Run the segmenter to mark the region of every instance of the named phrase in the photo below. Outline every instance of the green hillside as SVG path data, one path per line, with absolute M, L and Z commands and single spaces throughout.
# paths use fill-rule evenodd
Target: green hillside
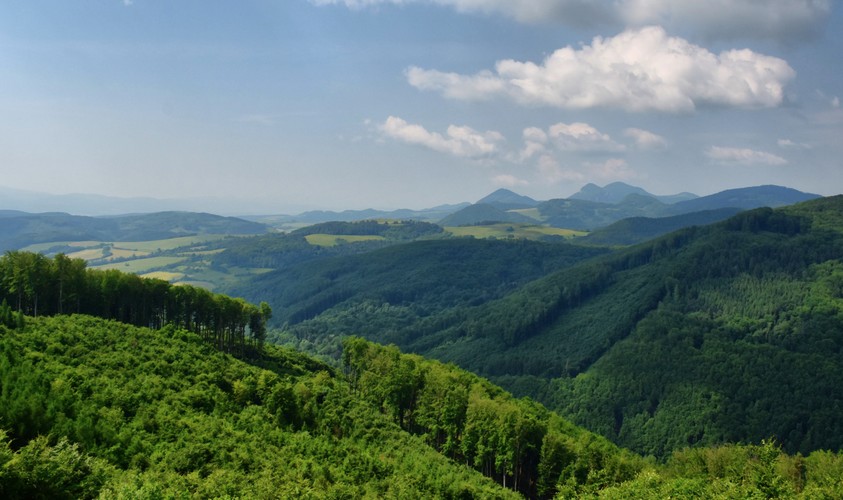
M 461 226 L 478 225 L 501 222 L 510 223 L 535 224 L 536 220 L 512 211 L 508 211 L 495 205 L 487 203 L 479 203 L 464 208 L 446 217 L 439 221 L 439 225 L 444 226 Z M 516 208 L 523 208 L 523 205 L 517 205 Z
M 574 425 L 528 399 L 516 399 L 491 383 L 463 370 L 352 337 L 343 341 L 342 368 L 337 370 L 301 354 L 276 346 L 234 348 L 211 332 L 240 328 L 224 319 L 238 300 L 216 295 L 209 319 L 203 319 L 201 307 L 186 315 L 165 315 L 155 330 L 85 315 L 25 317 L 4 301 L 0 307 L 0 498 L 510 498 L 518 493 L 529 498 L 574 497 L 631 498 L 695 497 L 828 498 L 840 492 L 843 462 L 841 455 L 826 452 L 785 456 L 775 442 L 677 451 L 662 465 L 644 459 Z M 63 291 L 62 282 L 49 279 L 62 263 L 26 266 L 40 259 L 32 254 L 11 254 L 2 259 L 4 296 L 15 296 L 15 276 L 28 275 L 40 294 L 49 289 Z M 103 293 L 101 315 L 115 312 L 104 305 L 115 297 L 123 297 L 122 308 L 136 312 L 126 317 L 146 323 L 158 313 L 143 319 L 145 296 L 124 297 Z M 138 283 L 177 293 L 180 288 L 113 272 L 117 282 Z M 22 292 L 21 307 L 35 309 L 36 293 Z M 98 272 L 88 272 L 89 280 L 104 277 Z
M 552 406 L 575 421 L 641 453 L 664 457 L 681 446 L 733 442 L 757 442 L 773 436 L 790 452 L 840 448 L 843 431 L 843 367 L 839 355 L 843 342 L 843 305 L 838 284 L 843 253 L 843 197 L 833 197 L 776 210 L 762 209 L 746 212 L 713 226 L 687 229 L 629 249 L 566 267 L 510 289 L 500 298 L 440 310 L 426 315 L 404 313 L 414 307 L 410 297 L 402 300 L 400 289 L 412 290 L 417 276 L 429 278 L 436 287 L 450 287 L 449 275 L 413 274 L 417 263 L 412 259 L 391 261 L 390 273 L 403 278 L 402 289 L 389 280 L 366 281 L 359 289 L 345 287 L 346 280 L 321 280 L 319 296 L 341 293 L 308 314 L 288 319 L 290 333 L 313 344 L 334 336 L 358 334 L 379 342 L 394 342 L 404 349 L 451 362 L 496 381 L 518 395 L 529 395 Z M 310 302 L 289 295 L 283 300 L 268 299 L 277 309 L 299 310 Z M 361 255 L 350 269 L 374 265 L 380 258 Z M 286 286 L 293 290 L 303 283 L 288 273 Z M 381 293 L 396 286 L 395 296 Z
M 466 496 L 505 498 L 508 492 L 466 467 L 451 462 L 406 433 L 353 394 L 348 385 L 323 366 L 290 351 L 271 349 L 256 367 L 215 351 L 193 334 L 168 328 L 158 332 L 82 316 L 32 319 L 24 331 L 0 329 L 0 379 L 3 389 L 0 404 L 0 426 L 8 432 L 2 441 L 13 445 L 0 452 L 0 496 L 7 498 L 114 498 L 218 497 L 279 498 Z
M 164 212 L 114 217 L 89 217 L 58 213 L 32 214 L 17 212 L 0 217 L 0 251 L 19 249 L 38 243 L 83 241 L 141 241 L 158 240 L 196 234 L 232 234 L 240 235 L 265 233 L 269 229 L 265 225 L 232 217 L 225 217 L 204 213 L 180 212 Z
M 407 344 L 391 335 L 406 331 L 407 326 L 448 311 L 458 311 L 502 297 L 528 282 L 555 270 L 607 252 L 602 249 L 580 247 L 571 245 L 542 243 L 524 240 L 496 241 L 460 238 L 414 242 L 381 249 L 360 255 L 314 260 L 262 275 L 228 292 L 254 300 L 266 300 L 274 305 L 273 325 L 301 325 L 301 335 L 322 335 L 379 332 L 380 341 Z M 324 325 L 319 315 L 330 310 L 335 311 L 342 319 L 329 315 Z
M 517 498 L 516 491 L 527 497 L 658 498 L 674 497 L 833 498 L 843 486 L 843 456 L 819 451 L 805 457 L 783 455 L 774 443 L 679 451 L 662 466 L 647 461 L 569 423 L 529 400 L 517 400 L 493 385 L 465 371 L 355 339 L 346 340 L 342 374 L 298 353 L 270 346 L 261 358 L 246 362 L 218 351 L 195 334 L 169 327 L 156 331 L 86 316 L 28 318 L 25 328 L 0 327 L 0 497 L 12 498 Z
M 610 246 L 631 245 L 644 242 L 683 228 L 700 225 L 706 225 L 726 219 L 738 213 L 742 209 L 734 208 L 722 208 L 666 217 L 632 217 L 618 221 L 608 226 L 593 231 L 584 237 L 578 240 L 578 243 Z

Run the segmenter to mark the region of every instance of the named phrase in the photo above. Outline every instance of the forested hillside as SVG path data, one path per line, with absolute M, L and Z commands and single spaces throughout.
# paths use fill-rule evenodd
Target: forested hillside
M 507 291 L 503 297 L 480 303 L 463 302 L 461 307 L 435 310 L 426 316 L 397 314 L 413 306 L 381 292 L 374 280 L 360 290 L 337 286 L 347 282 L 325 278 L 317 288 L 321 297 L 342 291 L 339 299 L 298 318 L 283 313 L 289 333 L 317 344 L 322 339 L 355 334 L 447 361 L 490 378 L 517 394 L 535 397 L 583 425 L 637 451 L 663 458 L 681 446 L 731 442 L 756 442 L 773 437 L 791 452 L 841 448 L 843 432 L 843 373 L 843 303 L 839 285 L 843 252 L 843 197 L 833 197 L 784 208 L 751 210 L 709 227 L 682 230 L 647 243 L 556 271 Z M 412 289 L 415 263 L 394 261 L 389 268 Z M 279 310 L 301 310 L 310 298 L 289 296 L 283 301 L 269 300 Z M 304 283 L 287 274 L 289 289 Z M 355 257 L 361 267 L 366 255 Z
M 20 212 L 6 211 L 0 218 L 0 251 L 21 249 L 34 243 L 80 241 L 90 240 L 99 241 L 139 241 L 156 240 L 194 234 L 226 234 L 249 235 L 265 233 L 269 229 L 265 225 L 232 217 L 225 217 L 204 213 L 178 212 L 162 212 L 146 214 L 111 217 L 92 217 L 71 215 L 66 213 L 54 213 L 32 214 Z
M 298 498 L 377 497 L 507 498 L 517 492 L 529 498 L 571 497 L 658 498 L 669 496 L 790 497 L 817 498 L 840 492 L 843 457 L 826 451 L 787 457 L 775 442 L 675 452 L 663 466 L 650 462 L 574 425 L 528 399 L 518 399 L 471 373 L 354 338 L 344 340 L 341 371 L 289 350 L 272 346 L 220 342 L 215 325 L 226 329 L 231 325 L 201 318 L 200 309 L 176 306 L 184 296 L 179 287 L 157 287 L 122 303 L 141 312 L 148 297 L 175 297 L 166 304 L 183 314 L 165 315 L 153 307 L 149 316 L 130 315 L 123 319 L 156 323 L 156 330 L 84 315 L 63 315 L 45 306 L 39 316 L 23 316 L 23 310 L 35 313 L 38 297 L 63 297 L 62 255 L 52 261 L 34 254 L 12 253 L 2 258 L 2 291 L 13 298 L 21 282 L 40 285 L 20 293 L 17 311 L 4 300 L 0 311 L 0 495 L 4 498 L 294 497 Z M 86 288 L 69 288 L 89 302 L 98 295 L 106 303 L 114 291 L 94 292 L 104 276 L 70 259 Z M 123 292 L 158 282 L 113 273 Z M 226 307 L 239 301 L 214 295 L 211 317 L 226 318 Z M 113 310 L 103 307 L 98 313 L 108 317 Z M 261 320 L 269 314 L 268 308 L 260 307 Z
M 515 491 L 532 498 L 569 497 L 637 498 L 692 497 L 831 498 L 842 488 L 843 456 L 822 452 L 793 457 L 782 454 L 774 443 L 684 451 L 674 454 L 665 466 L 653 464 L 569 423 L 529 400 L 518 400 L 478 377 L 454 368 L 355 339 L 346 341 L 342 374 L 295 352 L 269 346 L 261 359 L 247 363 L 220 352 L 193 333 L 171 327 L 155 331 L 88 316 L 28 317 L 26 327 L 0 327 L 0 493 L 3 498 L 175 498 L 187 497 L 310 498 L 515 498 Z
M 273 325 L 299 325 L 302 321 L 314 319 L 305 326 L 316 337 L 337 333 L 352 333 L 358 329 L 381 332 L 380 340 L 406 345 L 402 339 L 390 337 L 428 317 L 434 317 L 446 311 L 460 311 L 504 296 L 526 283 L 563 267 L 567 267 L 597 255 L 605 254 L 607 250 L 563 244 L 549 244 L 523 240 L 511 242 L 461 238 L 444 240 L 421 241 L 382 249 L 365 254 L 314 261 L 266 274 L 230 292 L 254 300 L 265 300 L 274 305 Z M 320 314 L 333 308 L 341 312 L 342 319 L 327 316 L 329 324 L 320 323 Z

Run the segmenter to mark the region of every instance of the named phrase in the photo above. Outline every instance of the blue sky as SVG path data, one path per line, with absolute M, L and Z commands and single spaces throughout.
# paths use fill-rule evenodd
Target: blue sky
M 843 193 L 843 12 L 834 0 L 713 0 L 707 3 L 670 0 L 206 0 L 13 0 L 0 4 L 0 186 L 53 193 L 94 193 L 125 197 L 224 198 L 242 203 L 242 212 L 293 212 L 310 208 L 418 208 L 477 199 L 502 186 L 541 199 L 569 196 L 586 183 L 623 181 L 662 195 L 688 190 L 701 195 L 740 186 L 779 184 L 825 195 Z

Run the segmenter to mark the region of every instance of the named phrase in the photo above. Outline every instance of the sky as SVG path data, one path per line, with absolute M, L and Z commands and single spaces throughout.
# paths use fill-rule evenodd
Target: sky
M 843 5 L 835 0 L 322 0 L 11 0 L 0 3 L 0 186 L 55 194 L 86 193 L 125 197 L 225 199 L 242 213 L 291 213 L 308 209 L 419 208 L 476 200 L 501 187 L 542 200 L 567 197 L 589 182 L 604 185 L 618 180 L 664 195 L 687 191 L 702 195 L 737 187 L 776 184 L 823 195 L 843 194 Z

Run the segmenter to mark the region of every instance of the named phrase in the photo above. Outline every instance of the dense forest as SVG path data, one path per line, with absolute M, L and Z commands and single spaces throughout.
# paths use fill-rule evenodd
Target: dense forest
M 833 498 L 843 489 L 843 456 L 827 452 L 788 456 L 773 442 L 677 451 L 662 466 L 620 449 L 604 439 L 575 426 L 530 400 L 517 398 L 463 370 L 353 338 L 346 341 L 341 372 L 290 350 L 267 345 L 263 356 L 248 363 L 220 351 L 194 333 L 170 326 L 155 330 L 82 315 L 28 318 L 24 327 L 0 327 L 0 495 L 4 498 L 168 498 L 180 497 L 319 498 L 508 498 L 517 493 L 530 498 L 573 497 L 630 498 L 702 497 L 781 498 Z
M 493 380 L 518 395 L 533 397 L 580 424 L 638 452 L 663 459 L 684 446 L 737 442 L 757 443 L 772 436 L 790 453 L 840 448 L 843 425 L 843 364 L 840 355 L 843 340 L 843 306 L 839 285 L 843 243 L 843 197 L 831 197 L 779 209 L 755 209 L 710 226 L 688 228 L 627 249 L 563 264 L 537 277 L 519 282 L 482 302 L 425 300 L 423 313 L 416 312 L 419 303 L 388 291 L 425 289 L 424 281 L 438 275 L 444 284 L 452 259 L 427 267 L 413 256 L 414 244 L 388 249 L 405 258 L 387 259 L 377 252 L 332 261 L 323 268 L 343 271 L 332 274 L 284 274 L 284 283 L 275 288 L 268 282 L 279 275 L 268 274 L 255 280 L 256 290 L 312 290 L 311 295 L 279 294 L 265 297 L 279 313 L 276 325 L 286 324 L 282 338 L 315 351 L 336 353 L 337 338 L 356 334 L 377 342 L 397 344 L 401 349 L 448 361 Z M 500 260 L 463 260 L 461 275 L 478 276 L 508 262 L 505 249 L 500 251 Z M 561 254 L 568 251 L 565 245 L 548 247 Z
M 0 258 L 0 319 L 6 318 L 6 323 L 10 325 L 13 308 L 20 315 L 43 316 L 78 313 L 87 314 L 155 329 L 170 325 L 194 332 L 224 350 L 243 353 L 248 347 L 260 349 L 266 337 L 266 323 L 273 313 L 265 301 L 258 306 L 245 301 L 191 286 L 174 286 L 163 280 L 143 278 L 115 270 L 87 270 L 85 261 L 60 254 L 51 259 L 37 253 L 10 251 Z

